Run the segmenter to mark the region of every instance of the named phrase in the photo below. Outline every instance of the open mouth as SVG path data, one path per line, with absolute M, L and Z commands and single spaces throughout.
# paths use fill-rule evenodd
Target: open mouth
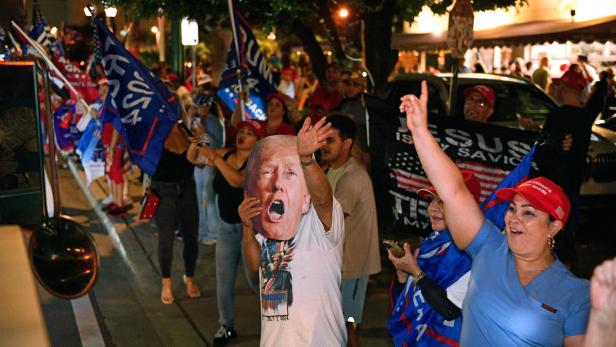
M 509 230 L 510 234 L 515 235 L 519 235 L 523 234 L 523 232 L 516 229 L 512 229 L 510 228 Z
M 275 221 L 273 222 L 278 221 L 283 217 L 284 213 L 284 203 L 280 200 L 274 200 L 271 204 L 268 211 L 269 213 L 270 220 Z

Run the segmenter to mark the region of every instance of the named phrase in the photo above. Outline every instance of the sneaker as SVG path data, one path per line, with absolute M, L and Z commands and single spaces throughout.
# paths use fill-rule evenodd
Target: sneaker
M 180 229 L 177 229 L 175 232 L 175 239 L 179 240 L 183 240 L 182 235 L 182 233 Z
M 213 343 L 212 347 L 221 347 L 226 345 L 230 341 L 237 336 L 237 334 L 233 327 L 227 327 L 223 325 L 219 328 L 219 329 L 214 336 Z

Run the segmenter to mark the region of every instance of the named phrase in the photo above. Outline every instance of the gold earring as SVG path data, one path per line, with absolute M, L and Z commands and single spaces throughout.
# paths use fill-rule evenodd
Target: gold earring
M 550 249 L 554 249 L 555 245 L 555 242 L 554 238 L 550 237 L 549 238 L 548 236 L 547 243 L 550 248 Z

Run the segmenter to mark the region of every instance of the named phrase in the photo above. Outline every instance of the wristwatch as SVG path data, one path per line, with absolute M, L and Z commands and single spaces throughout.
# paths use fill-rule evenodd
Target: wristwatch
M 310 159 L 305 161 L 300 158 L 300 162 L 302 166 L 307 167 L 313 164 L 315 161 L 314 153 L 313 153 L 310 158 Z
M 420 272 L 413 280 L 414 281 L 412 281 L 415 286 L 417 286 L 417 283 L 425 277 L 426 277 L 425 273 L 424 272 Z

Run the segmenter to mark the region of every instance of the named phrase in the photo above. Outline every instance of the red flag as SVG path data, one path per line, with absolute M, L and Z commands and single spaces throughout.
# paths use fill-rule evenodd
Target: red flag
M 54 55 L 54 63 L 71 84 L 79 93 L 82 98 L 89 104 L 96 102 L 99 98 L 99 94 L 96 88 L 96 84 L 92 82 L 89 76 L 73 63 L 58 55 Z

